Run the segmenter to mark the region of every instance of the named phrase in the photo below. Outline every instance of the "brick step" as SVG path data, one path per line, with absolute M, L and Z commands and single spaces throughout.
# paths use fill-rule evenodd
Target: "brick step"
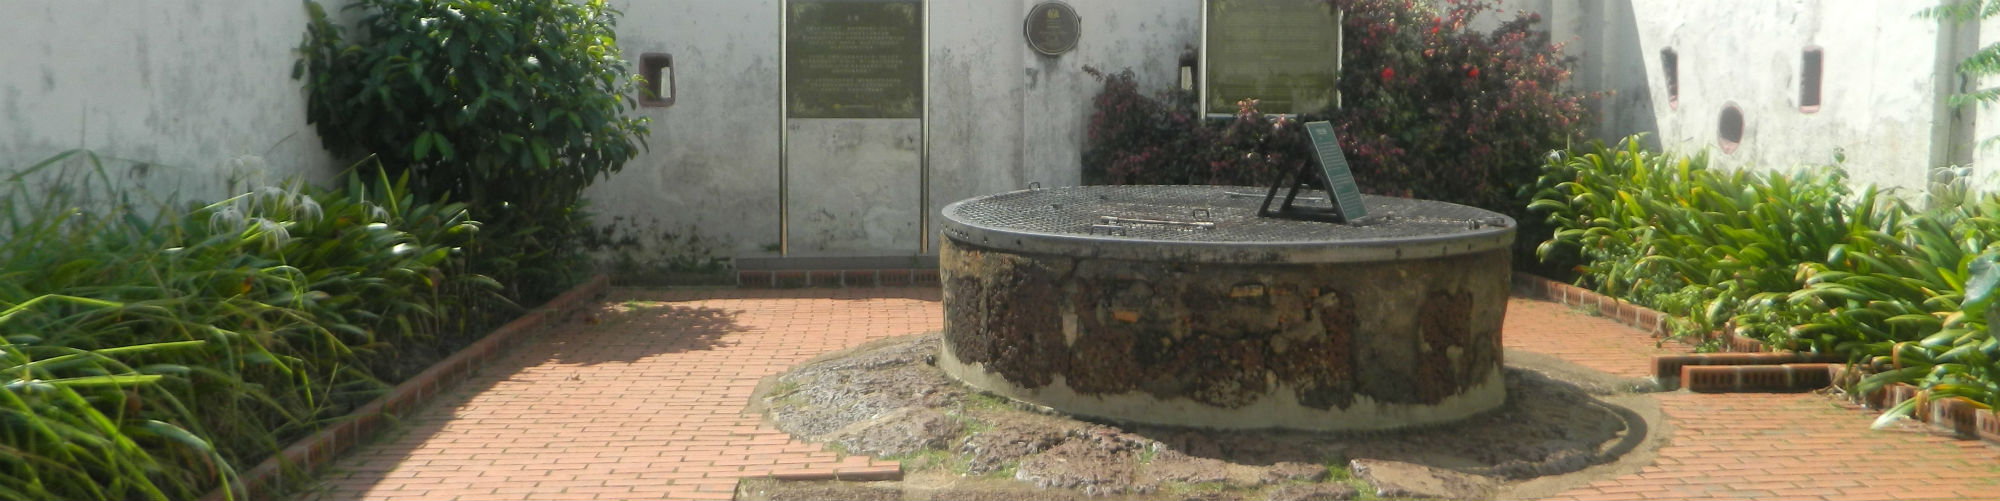
M 1704 393 L 1755 392 L 1796 392 L 1816 390 L 1830 386 L 1835 378 L 1835 373 L 1843 368 L 1842 364 L 1822 363 L 1788 363 L 1777 365 L 1699 365 L 1682 367 L 1680 371 L 1680 386 L 1690 391 Z
M 1789 364 L 1834 363 L 1844 361 L 1840 357 L 1828 354 L 1776 352 L 1760 352 L 1756 353 L 1720 353 L 1659 356 L 1653 359 L 1653 373 L 1656 380 L 1664 387 L 1670 387 L 1686 379 L 1682 368 L 1705 366 L 1764 366 Z

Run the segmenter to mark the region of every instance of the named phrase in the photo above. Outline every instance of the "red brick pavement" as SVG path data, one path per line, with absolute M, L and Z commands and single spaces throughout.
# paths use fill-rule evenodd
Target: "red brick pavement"
M 1603 480 L 1548 498 L 1554 500 L 1702 499 L 2000 499 L 2000 448 L 1975 440 L 1954 439 L 1917 426 L 1877 431 L 1869 429 L 1874 417 L 1823 395 L 1770 393 L 1700 394 L 1683 391 L 1656 394 L 1671 430 L 1668 444 L 1662 448 L 1656 461 L 1633 474 Z M 1510 303 L 1503 342 L 1510 348 L 1552 355 L 1599 370 L 1627 377 L 1649 377 L 1651 355 L 1685 351 L 1685 347 L 1671 342 L 1662 347 L 1638 330 L 1550 302 L 1516 299 Z
M 897 465 L 860 456 L 842 458 L 776 430 L 742 411 L 759 379 L 814 356 L 874 339 L 937 329 L 941 324 L 937 288 L 885 288 L 879 289 L 743 290 L 674 291 L 615 289 L 596 314 L 597 323 L 573 322 L 527 343 L 406 420 L 400 434 L 364 448 L 336 463 L 314 496 L 320 499 L 430 500 L 579 499 L 729 499 L 738 478 L 779 473 L 880 473 Z
M 737 478 L 777 473 L 818 472 L 876 473 L 895 464 L 858 457 L 841 458 L 771 428 L 743 409 L 757 380 L 813 356 L 878 338 L 937 329 L 941 322 L 936 288 L 729 290 L 675 291 L 616 289 L 598 312 L 599 323 L 574 322 L 523 346 L 407 420 L 404 430 L 341 460 L 314 495 L 321 499 L 728 499 Z M 1917 430 L 1870 431 L 1870 416 L 1813 394 L 1704 394 L 1658 393 L 1672 435 L 1656 462 L 1635 473 L 1564 492 L 1551 499 L 1988 499 L 2000 497 L 2000 448 Z M 1510 302 L 1505 335 L 1507 347 L 1548 354 L 1620 376 L 1648 377 L 1652 355 L 1684 352 L 1682 345 L 1658 343 L 1629 327 L 1547 302 L 1519 299 Z
M 1515 298 L 1510 300 L 1503 330 L 1503 343 L 1507 348 L 1524 350 L 1558 357 L 1579 365 L 1618 376 L 1635 378 L 1651 376 L 1653 356 L 1690 353 L 1688 347 L 1677 342 L 1661 342 L 1635 329 L 1607 318 L 1586 313 L 1552 302 Z

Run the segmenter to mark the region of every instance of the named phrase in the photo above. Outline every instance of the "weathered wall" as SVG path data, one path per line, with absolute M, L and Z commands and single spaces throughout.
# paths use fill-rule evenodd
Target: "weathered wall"
M 789 123 L 790 250 L 793 255 L 916 254 L 919 238 L 930 238 L 929 252 L 936 252 L 937 225 L 919 232 L 920 209 L 935 214 L 943 205 L 972 196 L 1022 188 L 1035 181 L 1050 186 L 1076 184 L 1090 101 L 1100 85 L 1081 70 L 1085 64 L 1114 71 L 1131 66 L 1151 89 L 1165 86 L 1182 50 L 1198 41 L 1200 0 L 1148 3 L 1143 9 L 1115 0 L 1069 1 L 1082 19 L 1082 36 L 1075 50 L 1058 57 L 1041 56 L 1028 49 L 1021 33 L 1023 19 L 1036 1 L 937 0 L 926 3 L 930 11 L 931 206 L 919 207 L 920 124 L 914 120 L 779 119 L 780 1 L 701 0 L 680 2 L 625 1 L 619 28 L 622 47 L 633 62 L 644 52 L 671 53 L 676 66 L 677 102 L 668 108 L 642 108 L 638 113 L 653 118 L 652 147 L 613 178 L 592 188 L 593 209 L 604 220 L 638 221 L 636 231 L 698 232 L 721 240 L 725 256 L 771 253 L 779 242 L 779 126 Z
M 624 231 L 649 236 L 664 232 L 701 234 L 718 240 L 723 255 L 778 245 L 779 46 L 779 0 L 719 1 L 616 1 L 624 13 L 618 24 L 620 46 L 628 60 L 635 63 L 643 52 L 671 53 L 675 65 L 676 101 L 670 108 L 640 108 L 633 113 L 652 119 L 649 150 L 627 164 L 622 172 L 593 186 L 587 193 L 600 222 L 612 224 L 614 218 Z
M 1954 121 L 1939 96 L 1979 85 L 1957 81 L 1950 68 L 1962 53 L 2000 38 L 1994 22 L 1950 31 L 1911 16 L 1924 3 L 1878 2 L 1857 5 L 1819 0 L 1760 2 L 1645 0 L 1509 0 L 1501 9 L 1543 12 L 1553 35 L 1580 58 L 1576 81 L 1583 89 L 1612 91 L 1597 107 L 1604 119 L 1596 135 L 1609 139 L 1646 131 L 1657 145 L 1681 151 L 1715 149 L 1718 113 L 1729 102 L 1741 107 L 1747 121 L 1744 142 L 1734 153 L 1712 155 L 1718 165 L 1774 168 L 1833 161 L 1838 150 L 1856 181 L 1917 188 L 1933 165 L 1992 162 L 1996 149 L 1971 149 L 1974 140 L 2000 135 L 2000 116 L 1987 109 Z M 302 174 L 323 179 L 338 170 L 303 117 L 302 90 L 288 75 L 306 18 L 297 2 L 240 2 L 221 7 L 196 0 L 1 2 L 0 105 L 0 166 L 22 166 L 75 147 L 151 165 L 117 173 L 158 193 L 215 194 L 229 181 L 252 182 Z M 1148 90 L 1166 87 L 1182 50 L 1198 43 L 1201 0 L 1069 2 L 1084 21 L 1077 49 L 1057 58 L 1035 54 L 1021 38 L 1022 19 L 1037 1 L 932 0 L 930 8 L 930 204 L 918 207 L 918 122 L 792 120 L 792 251 L 802 255 L 915 253 L 919 237 L 935 239 L 937 227 L 918 229 L 920 215 L 962 198 L 1040 184 L 1076 184 L 1091 99 L 1100 85 L 1081 68 L 1133 69 Z M 589 193 L 600 219 L 636 236 L 700 234 L 719 241 L 722 256 L 774 252 L 779 240 L 779 86 L 780 0 L 623 1 L 619 32 L 629 60 L 649 51 L 674 55 L 679 96 L 673 107 L 636 110 L 654 121 L 650 150 Z M 1824 104 L 1814 113 L 1798 107 L 1800 50 L 1817 45 L 1825 52 Z M 1670 105 L 1658 55 L 1669 46 L 1680 53 L 1680 96 Z
M 1567 51 L 1580 59 L 1575 81 L 1581 89 L 1612 92 L 1596 106 L 1603 120 L 1596 135 L 1610 141 L 1637 132 L 1652 133 L 1651 144 L 1682 152 L 1710 151 L 1712 164 L 1729 167 L 1785 168 L 1805 164 L 1832 164 L 1840 154 L 1854 182 L 1920 189 L 1930 167 L 1970 160 L 1957 139 L 1970 133 L 1953 127 L 1948 111 L 1939 106 L 1941 85 L 1949 88 L 1951 56 L 1940 66 L 1939 51 L 1953 51 L 1934 22 L 1913 17 L 1924 2 L 1874 2 L 1857 4 L 1819 0 L 1756 2 L 1653 0 L 1528 0 L 1506 3 L 1503 8 L 1543 12 L 1555 41 L 1571 41 Z M 1808 46 L 1824 50 L 1822 104 L 1815 112 L 1800 109 L 1801 56 Z M 1741 109 L 1745 123 L 1743 139 L 1734 153 L 1722 153 L 1717 140 L 1720 112 L 1732 103 Z M 1679 99 L 1670 102 L 1660 52 L 1670 48 L 1678 53 Z
M 229 2 L 225 5 L 202 0 L 164 0 L 150 1 L 79 0 L 0 2 L 0 77 L 0 168 L 21 168 L 65 150 L 87 148 L 108 157 L 149 164 L 144 168 L 128 168 L 125 162 L 113 162 L 122 177 L 156 195 L 213 196 L 230 181 L 276 181 L 298 173 L 325 180 L 337 169 L 304 118 L 304 98 L 299 83 L 290 79 L 294 47 L 303 35 L 307 17 L 301 3 L 293 1 Z

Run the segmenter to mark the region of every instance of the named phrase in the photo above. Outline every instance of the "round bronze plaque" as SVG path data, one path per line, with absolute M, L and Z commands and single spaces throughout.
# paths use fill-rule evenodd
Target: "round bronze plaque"
M 1063 54 L 1073 49 L 1080 38 L 1080 19 L 1072 8 L 1066 4 L 1058 1 L 1038 3 L 1030 11 L 1024 23 L 1025 37 L 1028 43 L 1036 52 L 1051 56 Z

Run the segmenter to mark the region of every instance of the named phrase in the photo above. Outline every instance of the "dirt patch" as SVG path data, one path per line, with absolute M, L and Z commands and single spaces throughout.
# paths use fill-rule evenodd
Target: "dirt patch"
M 1338 484 L 1326 485 L 1290 485 L 1278 488 L 1269 493 L 1267 499 L 1271 501 L 1342 501 L 1354 498 L 1358 493 L 1357 489 L 1350 485 Z
M 941 339 L 932 334 L 885 340 L 817 359 L 767 381 L 752 400 L 779 428 L 811 440 L 840 444 L 835 449 L 900 459 L 911 472 L 902 482 L 870 483 L 868 488 L 834 482 L 776 482 L 743 499 L 876 499 L 891 485 L 901 498 L 1005 499 L 1148 498 L 1229 499 L 1347 499 L 1359 488 L 1372 494 L 1378 489 L 1352 473 L 1349 460 L 1446 476 L 1465 488 L 1450 497 L 1510 497 L 1582 484 L 1597 476 L 1619 473 L 1628 458 L 1649 456 L 1664 440 L 1658 410 L 1647 397 L 1630 391 L 1640 386 L 1546 357 L 1507 352 L 1508 403 L 1494 411 L 1456 423 L 1422 429 L 1364 433 L 1210 430 L 1085 421 L 966 388 L 933 367 Z

